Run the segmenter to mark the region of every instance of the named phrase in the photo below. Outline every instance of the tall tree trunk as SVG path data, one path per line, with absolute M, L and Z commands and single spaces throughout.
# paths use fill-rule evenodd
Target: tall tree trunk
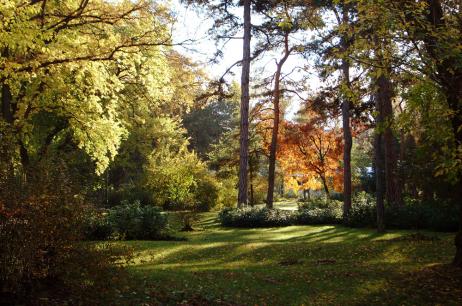
M 387 203 L 392 206 L 398 206 L 402 205 L 402 201 L 401 188 L 399 180 L 397 142 L 392 130 L 393 118 L 393 110 L 392 101 L 394 93 L 393 86 L 388 76 L 383 75 L 379 80 L 378 85 L 380 94 L 382 97 L 382 114 L 384 122 L 384 131 L 383 135 L 385 158 L 385 171 L 386 197 Z
M 384 160 L 382 144 L 383 142 L 382 140 L 383 134 L 377 130 L 375 138 L 374 150 L 375 158 L 375 165 L 376 187 L 376 201 L 377 223 L 377 231 L 381 233 L 385 231 L 384 209 L 385 211 L 384 202 L 384 187 L 385 183 L 384 181 L 385 177 L 384 168 Z
M 249 133 L 249 105 L 250 95 L 249 91 L 250 75 L 250 51 L 251 29 L 251 0 L 244 0 L 244 28 L 243 51 L 241 82 L 241 94 L 240 117 L 240 162 L 239 173 L 238 196 L 238 207 L 242 207 L 243 205 L 247 205 L 247 191 L 248 181 L 247 177 Z
M 392 206 L 399 206 L 402 202 L 401 187 L 399 182 L 398 163 L 398 153 L 396 149 L 396 140 L 392 130 L 393 118 L 393 107 L 392 102 L 394 94 L 393 84 L 390 79 L 391 72 L 391 68 L 386 58 L 386 53 L 390 50 L 389 41 L 374 35 L 374 40 L 376 47 L 376 60 L 382 68 L 382 72 L 376 81 L 377 93 L 376 97 L 380 105 L 380 125 L 377 127 L 383 131 L 382 137 L 382 142 L 384 154 L 385 190 L 385 196 L 388 204 Z
M 458 76 L 453 78 L 452 90 L 448 90 L 447 98 L 449 107 L 455 111 L 452 118 L 451 123 L 455 138 L 457 149 L 462 148 L 462 72 Z M 455 185 L 454 199 L 457 201 L 459 212 L 459 230 L 455 237 L 454 243 L 456 248 L 456 253 L 453 260 L 453 265 L 462 268 L 462 169 L 459 168 L 458 172 L 457 181 Z
M 453 260 L 453 265 L 462 268 L 462 180 L 460 177 L 458 184 L 454 187 L 456 187 L 456 194 L 458 195 L 459 213 L 459 230 L 456 235 L 455 238 L 454 242 L 456 249 L 456 253 Z
M 273 207 L 275 177 L 276 154 L 277 152 L 277 143 L 279 131 L 280 115 L 280 83 L 282 67 L 286 61 L 290 54 L 288 43 L 288 34 L 286 31 L 284 39 L 285 39 L 284 46 L 284 54 L 280 61 L 277 64 L 277 68 L 274 79 L 273 98 L 273 104 L 274 114 L 272 134 L 270 149 L 269 163 L 268 180 L 267 200 L 266 204 L 267 208 L 272 209 Z
M 344 222 L 347 222 L 352 204 L 352 193 L 351 170 L 351 160 L 352 138 L 350 123 L 350 93 L 344 94 L 342 105 L 342 120 L 344 144 L 343 161 L 343 193 L 344 197 L 343 216 Z M 350 75 L 350 65 L 347 59 L 343 57 L 342 63 L 343 82 L 348 90 L 351 90 Z M 343 25 L 347 25 L 349 21 L 348 11 L 344 3 L 343 12 L 343 19 L 342 21 Z M 343 52 L 346 53 L 348 49 L 348 39 L 344 33 L 341 41 Z
M 383 82 L 384 76 L 380 76 L 377 81 L 378 89 L 375 95 L 375 106 L 377 114 L 375 119 L 376 123 L 375 131 L 374 152 L 375 169 L 376 187 L 376 201 L 377 223 L 377 232 L 384 232 L 385 228 L 384 211 L 385 210 L 384 203 L 385 179 L 385 163 L 383 143 L 384 134 L 383 131 L 383 96 L 380 90 L 381 89 L 380 82 Z

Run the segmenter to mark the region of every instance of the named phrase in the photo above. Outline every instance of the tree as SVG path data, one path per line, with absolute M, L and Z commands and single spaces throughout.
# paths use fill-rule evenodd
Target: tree
M 238 206 L 240 207 L 247 204 L 248 200 L 247 189 L 248 191 L 248 180 L 247 176 L 248 158 L 249 120 L 249 112 L 250 94 L 249 90 L 250 76 L 250 66 L 251 58 L 250 51 L 251 29 L 251 0 L 244 0 L 243 3 L 244 11 L 243 15 L 244 23 L 243 29 L 244 33 L 243 44 L 242 73 L 241 71 L 241 95 L 240 118 L 240 156 L 239 173 L 238 196 Z
M 189 113 L 185 115 L 183 122 L 191 138 L 190 143 L 190 148 L 195 150 L 202 158 L 207 158 L 207 155 L 210 151 L 212 144 L 218 143 L 225 133 L 232 131 L 237 125 L 237 113 L 239 106 L 239 88 L 237 84 L 233 84 L 229 92 L 223 96 L 219 96 L 204 105 L 198 105 Z
M 319 178 L 327 198 L 330 198 L 330 190 L 337 176 L 341 175 L 340 166 L 340 162 L 343 151 L 343 147 L 341 141 L 342 138 L 338 129 L 334 128 L 329 129 L 321 125 L 319 119 L 315 115 L 309 122 L 293 123 L 287 123 L 285 128 L 284 141 L 284 153 L 291 149 L 292 153 L 288 155 L 293 161 L 293 167 L 298 167 L 299 171 L 298 175 L 302 174 L 308 179 L 305 181 L 310 181 L 310 177 L 314 174 Z M 291 173 L 295 174 L 292 169 Z
M 1 39 L 3 43 L 0 81 L 2 89 L 2 120 L 15 131 L 16 145 L 20 154 L 19 159 L 26 170 L 32 161 L 42 158 L 52 144 L 64 140 L 72 142 L 91 157 L 95 163 L 97 173 L 102 173 L 116 154 L 122 140 L 126 134 L 124 123 L 118 114 L 123 106 L 123 93 L 128 84 L 127 79 L 135 79 L 141 83 L 154 75 L 155 60 L 162 61 L 162 49 L 171 44 L 165 21 L 170 19 L 164 7 L 142 1 L 138 2 L 108 3 L 101 1 L 69 1 L 65 5 L 47 1 L 34 1 L 21 4 L 14 1 L 2 7 L 1 15 L 11 20 L 10 24 L 2 22 Z M 39 121 L 42 116 L 53 117 L 54 125 L 41 132 L 46 134 L 37 145 L 36 129 L 41 127 Z M 167 80 L 157 78 L 158 84 Z

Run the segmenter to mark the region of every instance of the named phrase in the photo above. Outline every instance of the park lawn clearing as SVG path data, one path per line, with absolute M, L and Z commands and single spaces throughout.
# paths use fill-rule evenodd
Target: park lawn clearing
M 165 304 L 170 305 L 367 305 L 375 304 L 394 305 L 462 305 L 462 272 L 448 265 L 454 253 L 453 234 L 428 232 L 392 231 L 379 235 L 372 229 L 353 229 L 340 226 L 293 226 L 277 228 L 242 229 L 224 228 L 217 224 L 217 213 L 206 213 L 202 215 L 196 231 L 182 234 L 188 241 L 132 241 L 123 243 L 134 248 L 135 257 L 129 269 L 138 281 L 138 292 L 133 298 L 147 305 Z

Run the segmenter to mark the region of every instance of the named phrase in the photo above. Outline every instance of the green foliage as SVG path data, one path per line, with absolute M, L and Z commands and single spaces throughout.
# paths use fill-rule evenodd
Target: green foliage
M 171 210 L 187 210 L 194 211 L 209 210 L 217 204 L 219 187 L 207 169 L 206 165 L 202 162 L 194 152 L 188 152 L 186 147 L 182 147 L 179 152 L 163 151 L 154 153 L 150 158 L 150 163 L 147 169 L 147 187 L 152 191 L 155 198 L 156 204 Z
M 385 209 L 385 223 L 387 228 L 406 229 L 423 229 L 441 231 L 456 231 L 458 228 L 458 207 L 451 202 L 442 200 L 436 201 L 422 201 L 406 199 L 404 205 L 396 207 L 387 206 Z M 348 225 L 354 227 L 376 227 L 376 211 L 375 200 L 372 195 L 362 192 L 355 195 L 353 199 L 353 204 L 348 221 Z
M 237 85 L 233 84 L 229 93 L 224 97 L 219 97 L 215 100 L 210 101 L 204 106 L 198 106 L 189 113 L 184 116 L 183 123 L 190 137 L 190 148 L 197 152 L 203 158 L 207 156 L 211 149 L 213 144 L 218 143 L 225 132 L 229 132 L 237 127 L 237 115 L 239 103 L 239 89 Z
M 343 203 L 339 201 L 331 200 L 326 200 L 322 198 L 315 198 L 307 202 L 302 203 L 299 207 L 298 217 L 297 215 L 299 225 L 300 224 L 336 224 L 341 223 L 343 212 Z
M 362 227 L 369 226 L 371 227 L 376 225 L 376 207 L 375 200 L 374 196 L 365 192 L 359 192 L 354 195 L 352 199 L 352 207 L 348 221 L 348 225 L 354 227 Z M 387 220 L 387 218 L 384 219 Z
M 228 178 L 221 178 L 219 181 L 218 202 L 220 207 L 225 208 L 231 208 L 236 206 L 237 192 L 237 178 L 235 177 L 230 177 Z
M 148 205 L 143 206 L 137 201 L 133 202 L 122 202 L 121 205 L 116 206 L 104 212 L 95 212 L 86 220 L 86 238 L 93 240 L 122 239 L 120 240 L 143 240 L 164 239 L 168 237 L 168 220 L 166 214 L 162 212 L 159 208 Z
M 295 224 L 296 219 L 294 213 L 291 211 L 263 208 L 244 208 L 242 209 L 225 209 L 220 212 L 219 217 L 220 221 L 223 226 L 234 227 L 252 228 L 265 227 L 287 226 Z

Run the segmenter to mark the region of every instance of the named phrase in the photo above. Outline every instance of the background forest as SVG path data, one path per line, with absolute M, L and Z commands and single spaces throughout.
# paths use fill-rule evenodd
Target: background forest
M 1 97 L 0 143 L 0 305 L 160 305 L 216 305 L 393 304 L 459 304 L 462 300 L 462 22 L 461 3 L 449 0 L 396 1 L 386 0 L 264 0 L 188 0 L 177 4 L 161 1 L 48 0 L 5 1 L 0 4 L 0 75 Z M 179 5 L 192 10 L 212 24 L 207 35 L 218 51 L 208 63 L 196 61 L 191 49 L 197 43 L 193 38 L 177 41 L 175 6 Z M 217 73 L 208 69 L 226 58 L 226 44 L 235 39 L 242 42 L 242 59 Z M 314 274 L 313 293 L 293 276 L 297 268 Z M 366 290 L 358 293 L 344 292 L 340 287 L 352 277 Z M 371 259 L 355 270 L 354 249 L 361 250 Z M 368 282 L 390 281 L 374 292 Z M 272 298 L 264 285 L 281 288 Z M 269 247 L 262 259 L 254 250 Z M 228 283 L 237 274 L 240 288 Z M 259 268 L 245 266 L 255 261 L 265 265 Z M 341 262 L 340 275 L 329 277 Z M 324 231 L 332 236 L 311 240 Z M 151 262 L 152 270 L 138 267 Z M 191 270 L 173 270 L 191 264 Z M 351 274 L 353 270 L 364 271 L 364 275 Z M 402 280 L 395 283 L 385 275 Z M 212 267 L 199 269 L 209 261 Z M 289 257 L 291 248 L 298 258 Z M 403 293 L 390 294 L 403 287 Z

